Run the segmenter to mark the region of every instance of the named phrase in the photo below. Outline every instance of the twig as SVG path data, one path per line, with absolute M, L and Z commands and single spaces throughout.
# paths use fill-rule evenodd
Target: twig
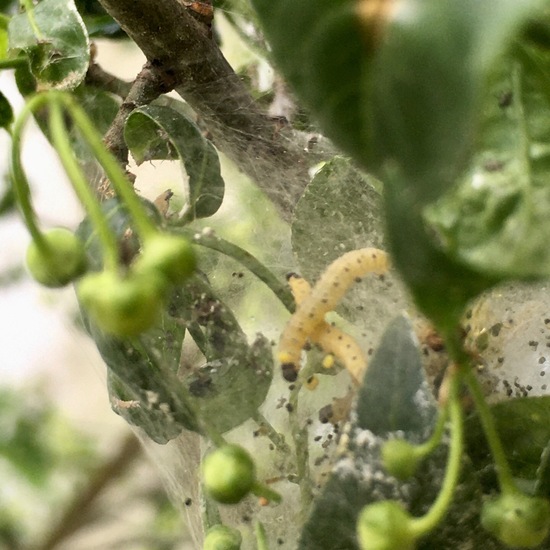
M 87 513 L 95 503 L 98 497 L 114 480 L 127 471 L 129 465 L 140 455 L 141 447 L 139 442 L 133 434 L 129 434 L 122 442 L 116 455 L 111 458 L 98 468 L 85 487 L 79 492 L 68 506 L 53 529 L 41 544 L 35 547 L 34 550 L 50 550 L 54 548 L 84 525 L 87 519 Z
M 174 79 L 175 89 L 195 111 L 207 126 L 216 146 L 236 163 L 239 168 L 253 179 L 278 208 L 283 217 L 288 220 L 295 204 L 309 180 L 308 171 L 309 164 L 308 153 L 295 142 L 289 127 L 280 128 L 261 108 L 254 100 L 244 84 L 223 56 L 217 44 L 209 35 L 208 29 L 193 17 L 183 3 L 177 0 L 165 0 L 161 3 L 148 0 L 99 0 L 103 6 L 140 48 L 155 67 Z
M 132 84 L 121 79 L 105 71 L 101 66 L 96 63 L 92 63 L 89 67 L 87 72 L 85 81 L 87 85 L 94 86 L 100 89 L 118 96 L 124 99 L 130 92 Z
M 104 140 L 107 147 L 124 166 L 128 163 L 128 149 L 123 137 L 124 127 L 127 118 L 134 109 L 140 106 L 146 105 L 161 95 L 172 90 L 174 82 L 166 72 L 158 71 L 151 63 L 147 62 L 142 69 L 132 84 L 111 125 L 105 136 Z

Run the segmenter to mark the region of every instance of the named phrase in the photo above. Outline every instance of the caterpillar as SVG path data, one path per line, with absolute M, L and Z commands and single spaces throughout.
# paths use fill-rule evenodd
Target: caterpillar
M 334 358 L 338 359 L 345 367 L 353 378 L 356 383 L 359 383 L 362 374 L 366 365 L 366 360 L 361 349 L 355 340 L 349 335 L 328 323 L 323 319 L 309 335 L 308 340 L 320 346 L 320 347 L 329 354 L 323 359 L 323 367 L 330 368 L 334 363 Z M 287 277 L 289 285 L 297 305 L 300 305 L 311 292 L 311 286 L 305 279 L 294 273 L 290 273 Z
M 364 358 L 357 345 L 350 336 L 329 325 L 324 318 L 325 314 L 335 308 L 353 282 L 357 281 L 369 273 L 383 274 L 387 271 L 389 263 L 387 254 L 383 251 L 375 248 L 365 248 L 346 253 L 329 265 L 312 290 L 308 292 L 307 281 L 300 278 L 300 282 L 292 280 L 297 278 L 292 273 L 288 282 L 295 287 L 295 299 L 297 303 L 297 309 L 288 322 L 280 338 L 278 358 L 285 379 L 291 382 L 297 379 L 300 361 L 301 352 L 308 339 L 319 343 L 326 351 L 330 351 L 344 363 L 354 378 L 358 377 L 365 364 Z M 318 340 L 324 341 L 325 346 Z

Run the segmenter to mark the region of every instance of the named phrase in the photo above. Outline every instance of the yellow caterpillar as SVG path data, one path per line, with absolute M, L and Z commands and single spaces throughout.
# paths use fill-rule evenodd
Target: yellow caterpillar
M 382 274 L 387 271 L 389 262 L 386 252 L 373 248 L 365 248 L 346 253 L 331 264 L 322 275 L 312 290 L 304 279 L 293 274 L 288 277 L 297 305 L 297 309 L 287 324 L 280 338 L 278 358 L 281 364 L 284 378 L 288 381 L 296 380 L 299 368 L 301 352 L 307 340 L 317 343 L 326 351 L 333 354 L 341 361 L 357 381 L 367 363 L 358 345 L 351 337 L 325 321 L 324 315 L 335 308 L 353 282 L 370 273 Z

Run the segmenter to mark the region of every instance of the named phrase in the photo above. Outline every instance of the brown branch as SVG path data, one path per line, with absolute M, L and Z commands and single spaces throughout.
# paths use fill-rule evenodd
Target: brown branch
M 141 446 L 135 435 L 129 434 L 122 442 L 116 454 L 99 468 L 90 479 L 88 483 L 75 497 L 62 514 L 59 520 L 43 542 L 38 545 L 34 550 L 51 550 L 75 532 L 86 522 L 87 514 L 95 503 L 98 497 L 106 487 L 121 475 L 127 471 L 128 467 L 140 454 Z
M 124 99 L 128 94 L 131 87 L 131 83 L 124 81 L 105 71 L 96 63 L 94 62 L 90 64 L 87 72 L 85 82 L 87 85 L 96 87 L 104 91 L 111 93 Z
M 147 62 L 142 69 L 132 84 L 113 121 L 105 136 L 104 140 L 107 147 L 124 166 L 128 161 L 128 149 L 123 137 L 124 127 L 126 120 L 132 111 L 138 107 L 148 104 L 161 95 L 172 90 L 174 82 L 166 73 L 159 71 L 148 62 Z
M 251 177 L 276 205 L 283 216 L 288 219 L 295 203 L 308 181 L 308 154 L 296 143 L 286 128 L 281 129 L 255 102 L 242 82 L 225 59 L 216 43 L 210 36 L 208 27 L 193 17 L 180 0 L 164 0 L 158 3 L 145 0 L 99 0 L 104 7 L 141 49 L 150 63 L 158 70 L 163 72 L 176 83 L 175 89 L 189 104 L 207 126 L 214 142 L 220 150 L 233 160 L 242 171 Z

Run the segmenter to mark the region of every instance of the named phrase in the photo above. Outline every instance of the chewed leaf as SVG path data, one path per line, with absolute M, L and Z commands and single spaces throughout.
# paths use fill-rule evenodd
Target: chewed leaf
M 221 205 L 224 194 L 224 182 L 220 172 L 220 166 L 217 152 L 209 141 L 204 138 L 196 125 L 180 112 L 165 106 L 151 105 L 135 109 L 128 118 L 125 127 L 125 139 L 137 163 L 155 159 L 181 159 L 188 176 L 189 193 L 187 201 L 189 206 L 183 219 L 189 220 L 213 215 Z
M 550 100 L 543 90 L 547 83 L 541 81 L 537 67 L 516 57 L 509 57 L 503 61 L 493 77 L 485 97 L 480 134 L 477 141 L 477 153 L 462 183 L 427 211 L 426 216 L 437 230 L 446 248 L 461 261 L 470 265 L 477 270 L 501 278 L 522 278 L 547 277 L 550 273 L 550 193 Z
M 35 33 L 29 21 L 28 14 L 24 13 L 14 16 L 9 23 L 9 47 L 13 50 L 24 50 L 29 57 L 31 70 L 38 83 L 39 89 L 55 88 L 72 90 L 78 86 L 83 80 L 87 71 L 89 62 L 89 40 L 85 26 L 72 0 L 43 0 L 33 10 L 34 18 L 39 35 Z

